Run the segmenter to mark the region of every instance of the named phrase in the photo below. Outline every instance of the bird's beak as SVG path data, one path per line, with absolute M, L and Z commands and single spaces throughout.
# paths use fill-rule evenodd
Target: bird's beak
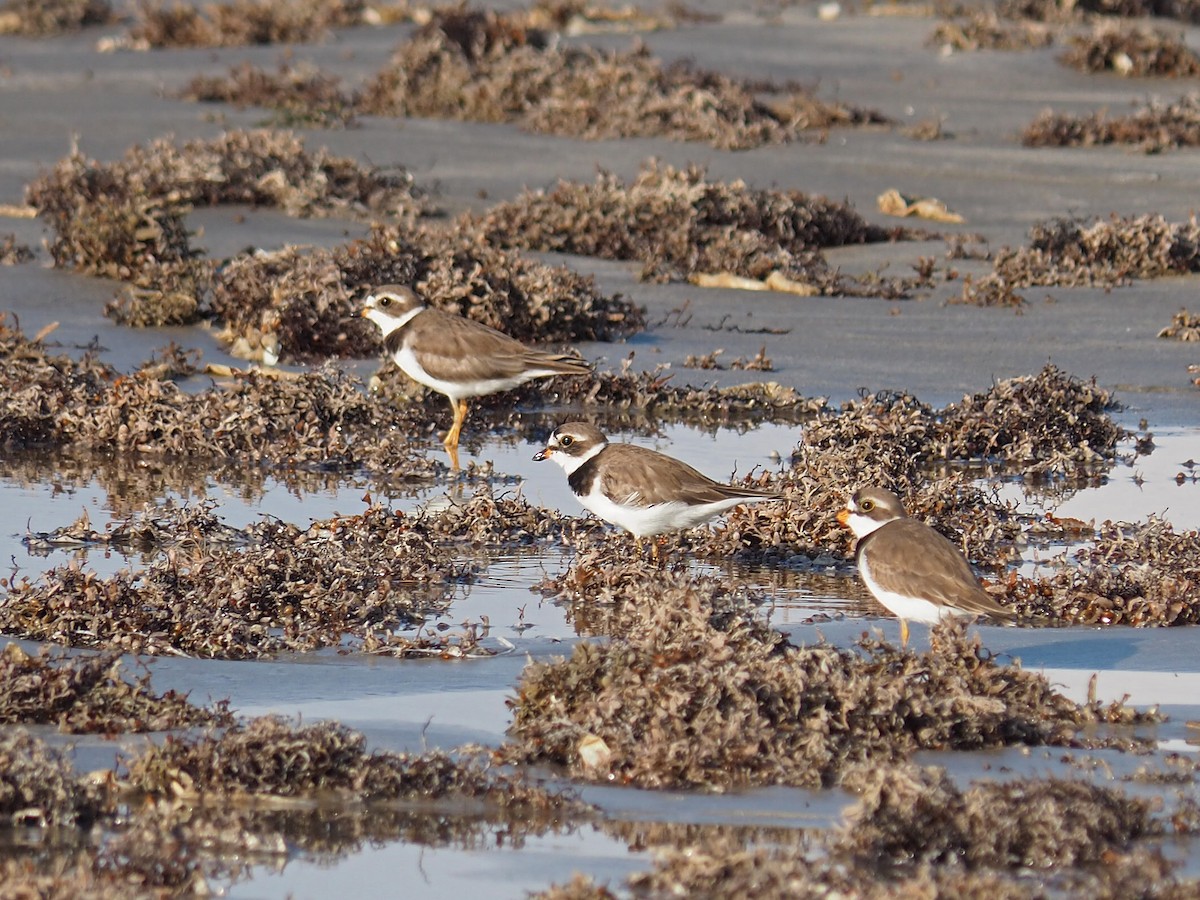
M 376 305 L 376 299 L 374 295 L 368 295 L 363 302 L 364 304 L 359 313 L 359 317 L 367 317 L 370 310 L 374 309 Z
M 852 512 L 847 508 L 843 508 L 837 513 L 836 517 L 839 524 L 845 527 L 848 527 L 848 523 Z
M 536 453 L 532 458 L 535 461 L 541 462 L 549 458 L 554 452 L 552 448 L 548 447 Z

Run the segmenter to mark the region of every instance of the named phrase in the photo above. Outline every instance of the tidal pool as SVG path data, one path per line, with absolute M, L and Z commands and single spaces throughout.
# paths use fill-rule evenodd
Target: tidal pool
M 332 650 L 254 662 L 163 658 L 147 660 L 156 688 L 187 690 L 197 702 L 227 698 L 238 715 L 277 714 L 308 720 L 335 719 L 364 733 L 373 747 L 410 751 L 502 742 L 510 717 L 506 703 L 527 660 L 566 654 L 577 637 L 561 606 L 541 596 L 535 585 L 572 564 L 568 553 L 556 548 L 498 554 L 487 561 L 475 583 L 458 587 L 449 611 L 423 628 L 474 623 L 484 631 L 481 645 L 497 655 L 465 660 L 398 660 Z M 353 885 L 365 895 L 392 893 L 402 881 L 405 896 L 440 896 L 467 891 L 484 898 L 520 896 L 582 872 L 614 885 L 652 863 L 649 853 L 592 824 L 508 842 L 501 831 L 482 822 L 467 838 L 433 845 L 396 839 L 353 843 L 325 853 L 301 847 L 260 861 L 228 890 L 235 897 L 321 897 Z M 285 478 L 267 477 L 251 488 L 200 476 L 181 492 L 169 475 L 136 481 L 92 476 L 31 478 L 28 467 L 13 465 L 0 478 L 0 506 L 4 511 L 0 548 L 16 573 L 29 575 L 70 560 L 103 573 L 144 564 L 147 558 L 106 549 L 48 546 L 25 538 L 69 523 L 85 512 L 98 532 L 140 504 L 172 498 L 190 503 L 211 502 L 227 525 L 241 527 L 265 515 L 300 524 L 362 510 L 367 492 L 400 510 L 443 504 L 472 487 L 452 482 L 395 489 L 359 475 L 328 480 L 320 489 L 303 492 Z M 1163 751 L 1195 752 L 1186 722 L 1200 717 L 1200 677 L 1190 629 L 1007 628 L 979 625 L 988 650 L 1043 672 L 1070 697 L 1082 702 L 1095 672 L 1098 696 L 1163 707 L 1172 719 L 1157 731 Z M 1155 435 L 1155 453 L 1114 467 L 1100 485 L 1069 492 L 1053 506 L 1043 491 L 1030 500 L 1017 483 L 1002 481 L 997 490 L 1027 513 L 1138 521 L 1154 513 L 1185 529 L 1200 524 L 1189 460 L 1200 455 L 1200 431 L 1177 429 Z M 762 614 L 798 644 L 826 640 L 845 647 L 870 628 L 895 638 L 895 621 L 880 614 L 846 566 L 815 570 L 691 563 L 753 586 L 768 598 Z M 751 790 L 726 796 L 585 786 L 580 793 L 613 821 L 668 822 L 730 826 L 828 827 L 851 800 L 843 791 Z M 741 431 L 665 427 L 657 438 L 628 437 L 695 463 L 716 478 L 782 464 L 802 434 L 797 426 L 766 425 Z M 535 505 L 582 514 L 559 468 L 533 463 L 534 442 L 500 440 L 485 443 L 474 459 L 493 465 L 495 493 L 518 492 Z M 976 754 L 924 754 L 921 761 L 951 766 L 963 780 L 1001 765 L 1035 773 L 1078 774 L 1059 752 L 1009 750 Z M 105 738 L 53 738 L 72 747 L 80 767 L 108 765 L 116 748 Z M 923 645 L 929 632 L 916 628 L 916 644 Z M 1061 553 L 1061 548 L 1039 548 L 1033 554 Z

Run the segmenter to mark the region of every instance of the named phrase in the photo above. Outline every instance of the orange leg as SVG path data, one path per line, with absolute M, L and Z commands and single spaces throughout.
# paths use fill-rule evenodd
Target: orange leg
M 462 399 L 456 403 L 451 399 L 451 404 L 453 415 L 453 423 L 443 442 L 446 449 L 457 448 L 463 423 L 467 414 L 468 407 L 466 399 Z
M 900 630 L 902 643 L 902 647 L 906 647 L 908 642 L 909 634 L 909 629 L 906 620 L 902 619 L 899 619 L 900 625 Z

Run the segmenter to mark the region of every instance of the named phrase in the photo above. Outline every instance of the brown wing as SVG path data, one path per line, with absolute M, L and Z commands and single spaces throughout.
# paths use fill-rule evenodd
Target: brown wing
M 617 443 L 609 445 L 604 451 L 605 470 L 601 480 L 601 488 L 606 497 L 614 502 L 626 504 L 633 502 L 641 506 L 651 506 L 680 499 L 693 505 L 735 498 L 775 497 L 773 493 L 723 484 L 715 481 L 683 462 L 650 449 L 634 445 Z
M 419 315 L 405 328 L 393 333 L 401 342 L 415 342 L 422 348 L 417 355 L 423 368 L 434 378 L 449 381 L 485 380 L 514 378 L 531 368 L 539 368 L 562 374 L 586 374 L 591 370 L 575 357 L 548 353 L 527 347 L 509 336 L 478 322 L 440 310 L 429 308 Z M 389 352 L 399 349 L 389 344 Z
M 919 596 L 932 602 L 968 613 L 1003 619 L 1013 619 L 1013 613 L 996 602 L 980 585 L 965 557 L 949 540 L 929 526 L 916 520 L 905 518 L 888 523 L 863 539 L 870 548 L 870 569 L 872 577 L 882 588 L 899 593 Z

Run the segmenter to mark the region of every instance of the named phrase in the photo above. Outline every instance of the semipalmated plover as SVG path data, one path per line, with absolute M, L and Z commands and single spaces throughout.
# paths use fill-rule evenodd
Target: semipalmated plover
M 967 560 L 955 545 L 927 524 L 908 517 L 900 500 L 892 491 L 877 487 L 868 487 L 857 490 L 837 516 L 839 522 L 851 529 L 857 538 L 856 556 L 859 574 L 867 588 L 877 601 L 900 619 L 902 646 L 908 643 L 908 620 L 933 624 L 948 616 L 986 616 L 1001 620 L 1012 620 L 1015 614 L 996 602 L 980 585 Z
M 692 528 L 740 504 L 779 498 L 775 493 L 716 482 L 685 463 L 650 449 L 626 443 L 610 443 L 601 431 L 588 423 L 570 422 L 556 427 L 545 448 L 532 457 L 537 461 L 552 459 L 566 471 L 571 488 L 583 506 L 601 518 L 630 532 L 639 540 L 666 532 Z
M 486 325 L 427 305 L 407 286 L 385 285 L 377 288 L 366 299 L 361 315 L 373 321 L 382 330 L 385 347 L 401 370 L 414 380 L 446 396 L 453 410 L 453 423 L 443 442 L 456 469 L 459 437 L 468 410 L 467 399 L 512 389 L 532 379 L 560 375 L 587 375 L 592 371 L 581 359 L 569 355 L 550 353 L 527 347 L 513 338 Z

